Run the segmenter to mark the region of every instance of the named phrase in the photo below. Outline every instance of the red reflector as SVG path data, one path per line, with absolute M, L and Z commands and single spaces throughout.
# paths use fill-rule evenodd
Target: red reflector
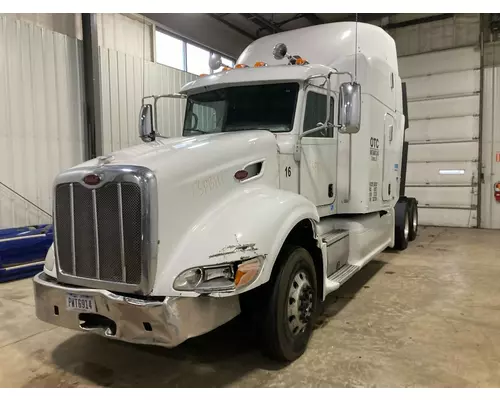
M 234 179 L 241 180 L 246 179 L 248 175 L 248 171 L 244 170 L 240 170 L 236 172 L 234 176 L 236 178 Z
M 96 185 L 100 183 L 101 182 L 101 178 L 98 175 L 93 174 L 85 176 L 83 180 L 85 184 L 90 185 Z

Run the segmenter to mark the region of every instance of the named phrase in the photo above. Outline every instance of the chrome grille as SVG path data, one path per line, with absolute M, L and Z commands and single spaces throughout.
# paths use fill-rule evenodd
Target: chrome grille
M 112 282 L 136 285 L 141 283 L 143 263 L 143 253 L 141 249 L 143 237 L 142 233 L 143 229 L 141 188 L 138 184 L 130 182 L 109 182 L 97 188 L 89 188 L 78 182 L 61 183 L 56 186 L 55 211 L 56 242 L 59 267 L 62 273 L 76 277 Z

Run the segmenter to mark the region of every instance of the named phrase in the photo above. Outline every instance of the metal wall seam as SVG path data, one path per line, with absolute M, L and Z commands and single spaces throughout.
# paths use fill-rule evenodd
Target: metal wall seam
M 52 180 L 58 172 L 83 161 L 83 125 L 81 43 L 75 39 L 20 21 L 8 16 L 1 16 L 0 21 L 0 52 L 4 52 L 0 58 L 0 123 L 3 128 L 0 137 L 1 181 L 50 213 L 52 212 Z M 48 217 L 18 197 L 3 190 L 0 194 L 0 227 L 9 227 L 50 222 Z

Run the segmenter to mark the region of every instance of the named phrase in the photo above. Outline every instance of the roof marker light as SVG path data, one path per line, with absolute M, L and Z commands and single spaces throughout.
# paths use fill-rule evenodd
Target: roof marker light
M 244 64 L 238 64 L 234 67 L 237 69 L 244 68 L 248 68 L 248 65 Z

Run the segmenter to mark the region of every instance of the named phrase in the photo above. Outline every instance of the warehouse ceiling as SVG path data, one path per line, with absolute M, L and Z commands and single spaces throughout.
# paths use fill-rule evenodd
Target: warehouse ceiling
M 308 26 L 341 21 L 354 21 L 356 18 L 356 14 L 323 13 L 321 14 L 307 13 L 281 14 L 259 14 L 255 13 L 223 14 L 220 13 L 216 14 L 208 14 L 213 18 L 244 35 L 252 39 L 255 39 L 269 34 L 306 27 Z M 359 22 L 368 22 L 377 21 L 379 25 L 381 20 L 394 14 L 365 14 L 359 13 L 357 16 Z
M 142 15 L 157 23 L 159 29 L 183 38 L 189 42 L 203 46 L 231 58 L 235 58 L 243 51 L 246 46 L 256 39 L 271 34 L 320 24 L 344 21 L 356 21 L 370 23 L 380 26 L 387 30 L 453 17 L 454 14 L 376 14 L 360 13 L 356 14 L 326 13 L 301 13 L 277 14 L 255 13 L 210 13 L 204 14 L 188 13 L 182 14 L 164 13 Z

